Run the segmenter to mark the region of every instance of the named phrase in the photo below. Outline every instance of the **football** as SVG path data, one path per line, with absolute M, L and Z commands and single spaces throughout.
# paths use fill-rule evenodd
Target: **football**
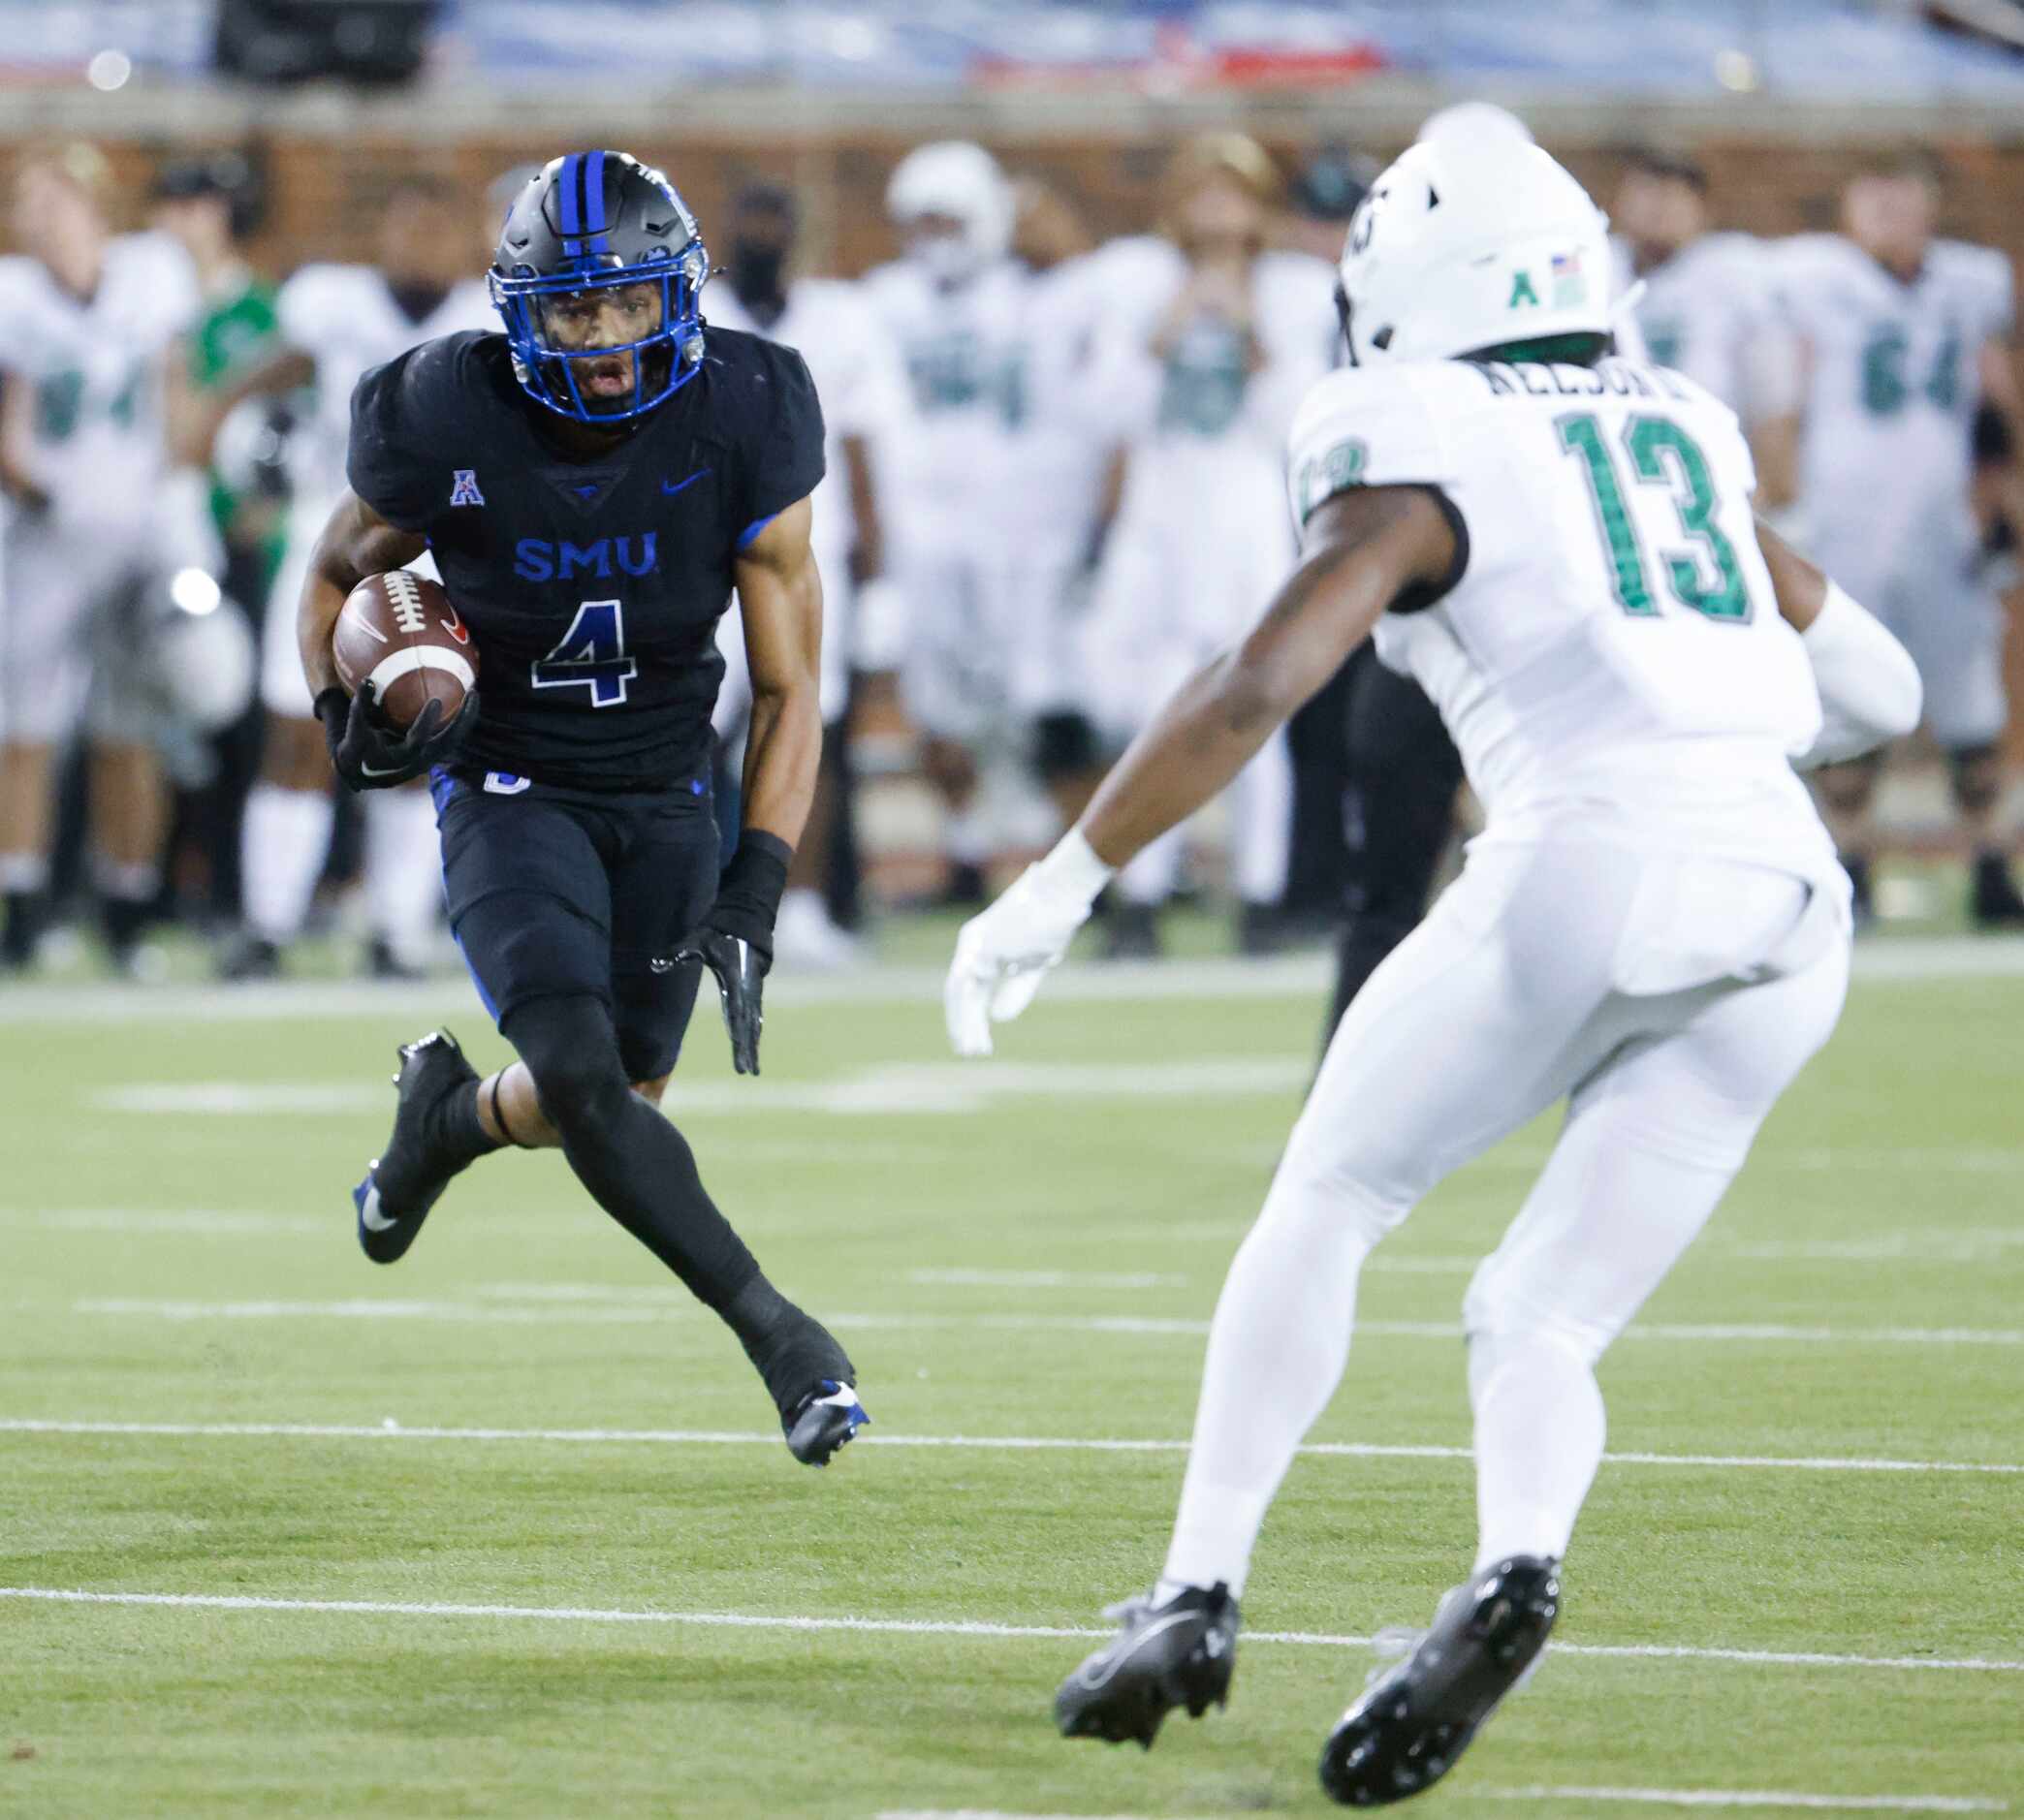
M 349 594 L 332 630 L 332 657 L 342 686 L 354 696 L 364 681 L 372 682 L 379 706 L 393 725 L 405 731 L 433 698 L 442 702 L 444 721 L 456 715 L 475 683 L 480 660 L 470 635 L 440 583 L 404 570 L 365 577 Z

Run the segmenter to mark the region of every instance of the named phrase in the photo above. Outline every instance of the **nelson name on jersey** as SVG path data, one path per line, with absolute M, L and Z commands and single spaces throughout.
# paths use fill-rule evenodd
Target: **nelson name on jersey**
M 1605 359 L 1593 365 L 1558 364 L 1474 360 L 1461 363 L 1482 375 L 1494 395 L 1592 397 L 1609 395 L 1691 402 L 1695 395 L 1663 367 L 1631 364 L 1617 359 Z
M 752 335 L 710 328 L 700 370 L 622 442 L 588 458 L 565 455 L 526 407 L 503 334 L 459 333 L 429 342 L 365 374 L 355 391 L 348 477 L 353 490 L 393 525 L 427 536 L 447 587 L 486 660 L 479 722 L 458 760 L 458 770 L 505 770 L 561 787 L 608 792 L 666 787 L 699 773 L 708 759 L 710 716 L 723 670 L 714 631 L 732 597 L 734 561 L 775 516 L 811 491 L 824 474 L 822 414 L 801 356 Z

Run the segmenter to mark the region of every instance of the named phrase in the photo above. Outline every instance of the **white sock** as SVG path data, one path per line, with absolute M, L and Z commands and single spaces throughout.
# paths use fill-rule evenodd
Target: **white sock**
M 250 793 L 242 828 L 242 887 L 246 924 L 257 936 L 279 945 L 299 935 L 329 850 L 335 809 L 328 791 L 297 792 L 262 782 Z
M 434 805 L 426 789 L 402 788 L 370 793 L 365 803 L 364 875 L 369 917 L 374 933 L 384 939 L 396 957 L 411 964 L 423 960 L 443 903 L 442 869 Z
M 47 889 L 49 875 L 49 861 L 46 855 L 23 852 L 0 854 L 0 892 L 9 894 L 33 894 Z
M 1210 1586 L 1220 1581 L 1240 1595 L 1264 1514 L 1307 1431 L 1332 1397 L 1348 1359 L 1359 1268 L 1371 1248 L 1349 1195 L 1307 1178 L 1294 1184 L 1283 1167 L 1261 1215 L 1231 1266 L 1212 1325 L 1192 1445 L 1162 1583 Z
M 945 823 L 944 843 L 946 854 L 952 863 L 983 866 L 993 856 L 990 829 L 986 817 L 974 806 L 950 812 Z
M 102 897 L 126 902 L 149 902 L 158 894 L 161 883 L 160 865 L 149 863 L 116 862 L 102 854 L 94 854 L 91 864 L 94 888 Z
M 1591 1365 L 1576 1348 L 1536 1332 L 1471 1335 L 1469 1358 L 1471 1396 L 1473 1407 L 1479 1532 L 1476 1571 L 1515 1553 L 1562 1557 L 1603 1454 L 1607 1425 L 1602 1398 Z

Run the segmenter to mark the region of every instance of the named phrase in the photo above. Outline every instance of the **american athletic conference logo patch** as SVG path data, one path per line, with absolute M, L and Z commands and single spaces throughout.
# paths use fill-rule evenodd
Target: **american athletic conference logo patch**
M 453 485 L 448 505 L 453 507 L 467 506 L 482 506 L 486 503 L 478 485 L 475 470 L 456 468 L 453 472 Z

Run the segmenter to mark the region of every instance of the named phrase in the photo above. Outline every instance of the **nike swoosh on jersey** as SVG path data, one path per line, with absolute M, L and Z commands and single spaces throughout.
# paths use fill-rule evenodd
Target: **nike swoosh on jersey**
M 696 471 L 676 484 L 671 484 L 664 476 L 661 481 L 661 489 L 664 495 L 672 496 L 680 493 L 713 471 L 713 467 L 708 466 Z

